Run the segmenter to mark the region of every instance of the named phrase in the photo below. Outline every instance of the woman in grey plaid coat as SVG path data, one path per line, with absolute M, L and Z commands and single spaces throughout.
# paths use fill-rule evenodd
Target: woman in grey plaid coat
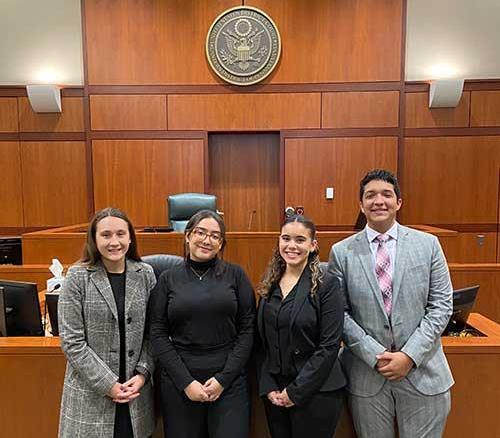
M 67 358 L 67 363 L 60 414 L 59 437 L 141 438 L 148 437 L 153 433 L 154 425 L 153 397 L 150 377 L 153 370 L 153 361 L 150 354 L 149 342 L 144 338 L 146 311 L 149 293 L 156 281 L 151 267 L 141 262 L 137 250 L 136 236 L 132 224 L 125 214 L 117 209 L 108 208 L 96 213 L 89 226 L 82 259 L 69 269 L 59 300 L 59 328 L 62 348 Z

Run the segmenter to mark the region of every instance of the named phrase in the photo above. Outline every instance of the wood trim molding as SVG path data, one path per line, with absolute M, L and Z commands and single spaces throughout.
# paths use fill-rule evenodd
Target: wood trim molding
M 0 227 L 0 236 L 10 237 L 19 236 L 20 236 L 25 233 L 28 233 L 40 231 L 47 229 L 49 227 Z
M 85 141 L 85 132 L 20 132 L 19 135 L 19 140 L 22 141 Z
M 140 140 L 149 139 L 205 139 L 207 135 L 205 131 L 91 131 L 88 137 L 92 140 L 109 140 L 132 139 L 142 139 Z
M 479 91 L 500 90 L 500 80 L 496 79 L 484 79 L 480 80 L 465 80 L 464 85 L 463 91 Z M 428 92 L 430 84 L 429 82 L 419 81 L 410 81 L 405 83 L 404 90 L 407 93 L 424 92 Z
M 281 130 L 283 138 L 323 138 L 346 137 L 390 137 L 399 135 L 399 128 L 340 128 L 336 129 L 320 129 L 298 130 Z
M 469 224 L 425 224 L 432 227 L 445 229 L 447 230 L 451 230 L 459 232 L 470 233 L 476 233 L 498 232 L 498 225 L 495 223 L 471 223 Z
M 406 128 L 404 131 L 404 137 L 437 137 L 460 136 L 495 136 L 500 135 L 500 127 L 477 127 L 471 128 L 465 127 L 463 128 Z
M 19 133 L 0 133 L 0 141 L 85 141 L 85 132 L 21 132 Z
M 26 86 L 0 86 L 0 97 L 27 97 Z M 82 97 L 84 94 L 83 87 L 69 87 L 61 89 L 61 97 Z
M 341 83 L 311 84 L 271 84 L 242 87 L 220 84 L 222 85 L 174 85 L 170 86 L 136 85 L 92 85 L 88 87 L 90 94 L 197 94 L 217 94 L 252 93 L 299 93 L 347 91 L 401 91 L 401 82 L 390 82 L 363 82 Z
M 397 155 L 397 169 L 396 173 L 400 186 L 404 188 L 404 176 L 402 173 L 404 153 L 404 144 L 405 140 L 404 135 L 404 127 L 406 123 L 406 97 L 404 92 L 405 86 L 406 44 L 407 22 L 407 0 L 403 0 L 402 9 L 401 49 L 400 62 L 401 60 L 400 77 L 400 84 L 401 90 L 399 94 L 398 134 Z
M 19 133 L 0 133 L 0 141 L 19 141 Z

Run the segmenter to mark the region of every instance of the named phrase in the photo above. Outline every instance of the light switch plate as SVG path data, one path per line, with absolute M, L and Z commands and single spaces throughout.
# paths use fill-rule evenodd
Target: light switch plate
M 332 187 L 327 187 L 326 190 L 326 199 L 328 200 L 332 200 L 334 197 L 334 188 Z

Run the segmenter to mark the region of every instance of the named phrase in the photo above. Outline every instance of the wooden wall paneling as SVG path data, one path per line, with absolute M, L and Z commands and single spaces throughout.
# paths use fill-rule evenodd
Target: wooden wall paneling
M 85 142 L 21 142 L 22 171 L 23 183 L 23 203 L 25 226 L 55 226 L 68 225 L 88 221 L 88 205 Z
M 50 238 L 31 235 L 23 235 L 22 247 L 23 249 L 23 264 L 43 264 L 50 263 L 53 258 L 58 258 L 61 263 L 69 265 L 74 263 L 81 257 L 83 246 L 85 242 L 85 233 L 69 236 L 68 235 L 52 236 Z
M 447 241 L 446 246 L 442 245 L 446 258 L 449 263 L 496 263 L 497 239 L 497 232 L 459 232 L 456 237 Z
M 320 93 L 288 93 L 248 94 L 236 93 L 234 94 L 176 95 L 168 95 L 168 126 L 170 130 L 197 130 L 220 131 L 243 130 L 269 130 L 315 128 L 320 128 L 321 97 Z
M 375 127 L 398 127 L 399 103 L 399 91 L 387 91 L 385 92 L 345 92 L 323 93 L 322 100 L 322 128 L 352 128 Z
M 22 184 L 20 147 L 18 142 L 0 142 L 0 167 L 1 171 L 0 196 L 0 204 L 1 208 L 0 221 L 0 227 L 20 227 L 24 226 L 23 213 L 23 201 Z
M 166 95 L 91 95 L 90 100 L 91 130 L 167 130 L 166 100 Z
M 22 132 L 84 132 L 83 107 L 83 97 L 62 97 L 62 113 L 35 113 L 32 109 L 27 97 L 18 97 L 19 109 L 19 130 Z
M 471 127 L 492 126 L 500 126 L 500 91 L 473 91 L 471 98 Z
M 48 347 L 14 353 L 3 346 L 0 350 L 0 383 L 3 395 L 0 399 L 0 422 L 2 426 L 2 435 L 6 437 L 53 437 L 57 435 L 61 397 L 66 361 L 59 348 L 50 348 L 49 344 L 55 344 L 55 339 L 38 338 L 37 342 L 44 343 Z M 18 344 L 34 338 L 18 338 Z M 5 338 L 4 342 L 12 341 L 17 338 Z M 29 397 L 24 396 L 29 393 Z
M 225 213 L 224 220 L 229 231 L 278 231 L 280 220 L 279 154 L 280 140 L 279 134 L 214 134 L 209 136 L 209 192 L 218 196 L 218 208 Z
M 212 22 L 223 10 L 242 4 L 237 0 L 220 0 L 216 2 L 209 0 L 143 0 L 131 2 L 101 1 L 85 1 L 85 16 L 88 74 L 88 83 L 92 85 L 103 84 L 211 84 L 220 82 L 211 71 L 205 57 L 205 37 Z
M 92 141 L 93 153 L 94 196 L 96 210 L 111 205 L 125 210 L 130 216 L 136 226 L 167 225 L 166 199 L 169 194 L 188 192 L 204 192 L 204 172 L 203 139 L 184 139 L 182 140 L 96 140 Z
M 0 133 L 11 132 L 18 132 L 18 107 L 17 98 L 13 97 L 2 97 L 0 100 Z
M 32 282 L 37 284 L 38 291 L 46 290 L 46 281 L 53 276 L 49 270 L 49 265 L 51 260 L 47 259 L 47 264 L 27 265 L 0 265 L 0 279 L 5 280 L 17 281 Z
M 500 264 L 458 264 L 450 263 L 450 271 L 453 287 L 457 289 L 478 284 L 480 288 L 473 311 L 479 313 L 499 323 L 500 323 Z
M 265 82 L 278 83 L 300 83 L 394 81 L 400 81 L 401 55 L 402 2 L 398 0 L 387 0 L 382 2 L 375 0 L 298 0 L 291 2 L 287 0 L 245 0 L 245 5 L 258 7 L 270 15 L 278 27 L 282 38 L 282 58 L 276 72 Z
M 385 168 L 397 172 L 397 137 L 369 137 L 365 138 L 285 138 L 285 204 L 293 206 L 304 206 L 306 215 L 314 220 L 317 225 L 336 225 L 353 226 L 358 216 L 359 210 L 359 182 L 366 172 L 374 168 Z M 333 187 L 335 191 L 334 200 L 326 200 L 325 193 L 327 187 Z
M 255 288 L 259 283 L 270 259 L 274 248 L 278 240 L 278 233 L 267 233 L 270 235 L 260 234 L 251 237 L 251 244 L 248 236 L 241 235 L 236 237 L 232 236 L 225 249 L 224 258 L 230 262 L 238 264 L 243 267 Z
M 499 191 L 498 172 L 500 160 L 500 137 L 429 137 L 427 138 L 406 138 L 403 150 L 403 167 L 401 171 L 404 178 L 403 195 L 403 206 L 401 210 L 401 218 L 404 223 L 443 224 L 497 224 L 497 212 Z
M 498 376 L 499 358 L 498 353 L 482 354 L 472 351 L 468 354 L 447 354 L 447 359 L 456 381 L 451 390 L 452 407 L 446 425 L 444 438 L 471 437 L 489 437 L 498 436 L 499 432 L 498 419 L 498 398 L 499 384 Z M 472 390 L 478 397 L 471 396 Z
M 406 120 L 405 124 L 406 128 L 426 128 L 449 127 L 469 127 L 470 102 L 471 92 L 463 92 L 462 96 L 456 108 L 429 108 L 429 92 L 422 92 L 420 93 L 405 93 Z

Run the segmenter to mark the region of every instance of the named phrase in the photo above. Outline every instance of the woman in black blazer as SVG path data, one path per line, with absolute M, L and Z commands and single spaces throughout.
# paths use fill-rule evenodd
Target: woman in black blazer
M 342 389 L 346 382 L 337 359 L 343 327 L 343 303 L 337 279 L 330 274 L 321 272 L 319 265 L 319 252 L 315 236 L 316 228 L 312 222 L 299 214 L 286 219 L 282 227 L 278 245 L 258 290 L 261 297 L 258 308 L 258 369 L 259 393 L 263 399 L 269 428 L 272 438 L 332 438 L 342 407 Z

